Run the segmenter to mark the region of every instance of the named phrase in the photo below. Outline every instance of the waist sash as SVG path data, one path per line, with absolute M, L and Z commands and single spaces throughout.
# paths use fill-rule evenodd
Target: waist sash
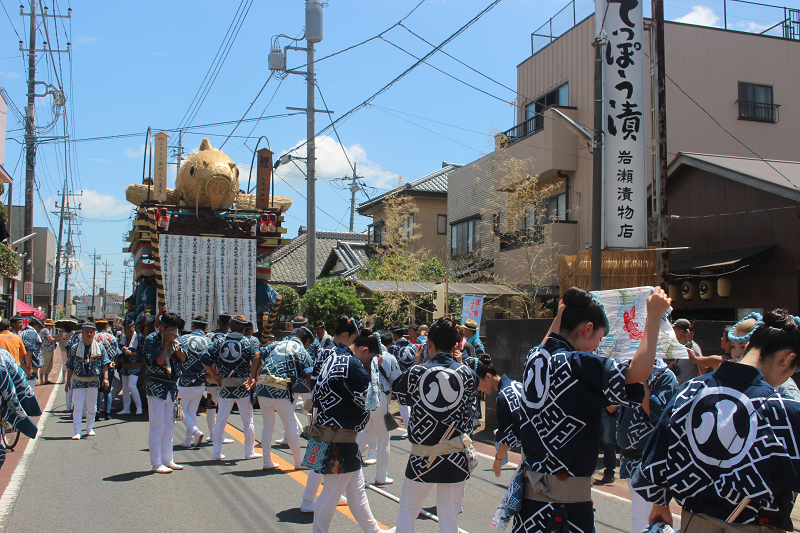
M 175 386 L 177 383 L 177 378 L 166 378 L 150 375 L 149 380 L 171 386 Z
M 681 524 L 689 524 L 691 520 L 691 533 L 779 533 L 784 531 L 773 526 L 763 525 L 747 524 L 729 523 L 717 518 L 701 513 L 694 514 L 684 509 L 681 514 Z
M 261 375 L 258 380 L 258 384 L 271 387 L 282 390 L 288 390 L 289 385 L 291 382 L 291 380 L 286 378 L 279 378 L 272 375 Z
M 76 381 L 81 382 L 87 383 L 97 381 L 101 380 L 100 379 L 100 375 L 91 376 L 85 377 L 78 376 L 73 374 L 72 378 Z
M 355 443 L 358 433 L 355 431 L 341 428 L 337 429 L 325 426 L 310 425 L 307 430 L 310 439 L 316 440 L 321 442 L 334 443 Z
M 441 455 L 445 455 L 459 452 L 463 452 L 465 448 L 465 444 L 460 436 L 435 445 L 425 445 L 412 443 L 411 448 L 411 454 L 423 457 L 435 457 Z M 470 438 L 465 435 L 470 444 L 472 442 Z
M 223 377 L 222 380 L 221 386 L 226 387 L 239 387 L 244 385 L 245 378 L 241 378 Z
M 124 369 L 140 369 L 144 367 L 143 363 L 120 363 L 117 368 Z
M 535 472 L 526 469 L 525 473 L 523 491 L 523 498 L 542 502 L 567 503 L 588 502 L 592 499 L 591 495 L 592 477 L 563 477 Z

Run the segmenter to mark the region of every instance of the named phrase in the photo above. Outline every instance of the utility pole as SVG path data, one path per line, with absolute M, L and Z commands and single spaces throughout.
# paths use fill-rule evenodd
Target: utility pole
M 70 218 L 68 222 L 68 232 L 67 243 L 65 247 L 66 260 L 65 269 L 63 305 L 66 316 L 66 312 L 68 300 L 68 293 L 69 275 L 71 271 L 71 266 L 70 259 L 74 254 L 74 248 L 71 241 L 72 233 L 72 218 Z
M 56 203 L 55 207 L 60 209 L 52 213 L 59 215 L 59 225 L 57 241 L 57 250 L 55 274 L 53 284 L 53 309 L 52 318 L 56 319 L 56 313 L 55 308 L 57 304 L 62 258 L 62 252 L 66 258 L 65 265 L 65 273 L 68 269 L 69 259 L 71 252 L 71 236 L 67 236 L 67 247 L 62 247 L 62 240 L 63 236 L 64 222 L 67 221 L 69 225 L 71 234 L 71 222 L 76 214 L 69 206 L 69 198 L 77 196 L 81 196 L 82 193 L 77 194 L 67 193 L 68 179 L 65 173 L 64 186 L 62 193 L 61 204 Z M 66 282 L 64 291 L 66 291 Z
M 594 123 L 594 130 L 593 179 L 592 215 L 591 264 L 591 276 L 590 287 L 592 291 L 601 291 L 602 259 L 602 217 L 603 195 L 603 158 L 602 139 L 603 122 L 602 118 L 603 110 L 602 53 L 605 41 L 599 35 L 593 44 L 595 48 Z
M 663 0 L 652 0 L 652 9 L 653 31 L 650 37 L 655 38 L 657 89 L 657 109 L 658 141 L 657 146 L 658 166 L 654 171 L 659 177 L 658 181 L 657 226 L 659 233 L 659 245 L 661 249 L 661 259 L 659 267 L 661 283 L 665 291 L 669 289 L 670 276 L 669 272 L 668 203 L 666 188 L 667 176 L 667 140 L 666 107 L 666 90 L 664 28 L 664 5 Z
M 30 28 L 28 57 L 29 61 L 28 68 L 26 122 L 25 126 L 26 130 L 25 140 L 26 146 L 26 175 L 24 236 L 30 235 L 33 231 L 33 215 L 36 141 L 35 124 L 35 95 L 36 73 L 36 0 L 30 0 Z M 32 288 L 33 276 L 33 243 L 31 238 L 24 242 L 23 275 L 23 282 L 25 303 L 32 305 L 32 292 L 28 294 L 28 286 Z
M 105 274 L 104 281 L 104 289 L 102 301 L 102 307 L 101 316 L 104 318 L 107 301 L 107 286 L 108 274 L 113 271 L 108 271 L 108 260 L 106 260 L 105 265 L 104 276 Z
M 354 220 L 355 198 L 356 192 L 360 190 L 360 187 L 357 182 L 358 175 L 357 177 L 356 170 L 357 164 L 355 161 L 353 164 L 353 172 L 352 183 L 350 187 L 351 193 L 351 209 L 349 230 L 351 234 L 354 230 Z
M 96 254 L 96 248 L 92 256 L 93 270 L 93 281 L 91 291 L 91 305 L 92 315 L 96 319 L 97 317 L 95 311 L 95 298 L 96 276 L 96 272 L 97 260 L 102 257 Z

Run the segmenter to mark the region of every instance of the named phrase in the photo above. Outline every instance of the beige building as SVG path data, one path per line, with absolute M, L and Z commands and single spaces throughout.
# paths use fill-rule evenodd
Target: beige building
M 448 211 L 448 176 L 463 165 L 443 163 L 442 168 L 434 172 L 360 204 L 358 210 L 359 215 L 373 217 L 368 230 L 370 244 L 380 244 L 385 230 L 384 217 L 385 201 L 389 196 L 396 194 L 413 198 L 418 211 L 404 220 L 404 227 L 408 227 L 408 236 L 416 235 L 420 236 L 410 244 L 410 251 L 427 250 L 429 256 L 439 258 L 445 265 L 448 255 L 447 245 Z
M 541 259 L 557 253 L 574 254 L 591 243 L 592 157 L 586 142 L 578 139 L 554 116 L 553 106 L 580 124 L 593 126 L 594 54 L 595 20 L 592 14 L 517 66 L 517 124 L 496 138 L 497 151 L 450 173 L 448 197 L 450 266 L 459 277 L 471 280 L 490 279 L 526 285 L 527 272 L 521 268 L 532 249 L 519 246 L 520 237 L 550 243 L 548 250 L 537 250 Z M 688 152 L 753 157 L 753 151 L 766 159 L 797 160 L 797 140 L 800 136 L 800 43 L 795 40 L 668 21 L 665 26 L 665 52 L 667 80 L 667 103 L 668 159 L 672 160 L 678 152 Z M 540 182 L 553 188 L 550 195 L 514 223 L 508 223 L 508 212 L 495 202 L 505 182 L 503 163 L 511 158 L 530 160 L 529 171 L 539 175 Z M 541 273 L 546 280 L 537 292 L 546 299 L 557 293 L 556 271 L 549 262 Z M 650 191 L 655 158 L 651 114 L 647 119 L 647 171 Z M 648 58 L 652 56 L 650 24 L 646 21 L 644 48 Z M 652 109 L 652 78 L 646 74 L 647 110 Z

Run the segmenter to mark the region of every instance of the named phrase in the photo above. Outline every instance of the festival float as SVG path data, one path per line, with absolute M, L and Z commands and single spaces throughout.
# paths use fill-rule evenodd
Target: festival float
M 219 313 L 242 314 L 257 326 L 262 341 L 272 329 L 282 298 L 269 284 L 271 260 L 274 250 L 292 240 L 284 238 L 283 215 L 292 204 L 291 198 L 274 195 L 272 152 L 267 149 L 258 150 L 253 156 L 257 161 L 255 176 L 248 176 L 246 192 L 239 187 L 243 179 L 235 162 L 223 152 L 212 147 L 208 139 L 203 139 L 199 150 L 180 163 L 174 190 L 167 187 L 167 135 L 161 132 L 153 136 L 154 143 L 150 165 L 145 158 L 145 169 L 152 166 L 151 177 L 143 177 L 143 183 L 127 186 L 126 199 L 139 208 L 127 238 L 129 245 L 122 250 L 133 255 L 136 289 L 129 302 L 127 318 L 134 317 L 146 334 L 152 331 L 156 304 L 180 315 L 188 325 L 198 315 L 208 322 L 211 331 Z M 254 194 L 250 194 L 251 177 L 255 177 Z

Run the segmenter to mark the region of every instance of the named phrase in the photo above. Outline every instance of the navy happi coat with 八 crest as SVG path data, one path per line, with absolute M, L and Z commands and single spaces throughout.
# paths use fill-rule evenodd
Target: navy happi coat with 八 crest
M 644 391 L 642 384 L 626 385 L 625 376 L 630 360 L 616 360 L 590 353 L 578 351 L 560 334 L 550 334 L 543 344 L 532 349 L 527 356 L 523 374 L 521 422 L 520 433 L 526 469 L 537 473 L 573 477 L 590 477 L 595 472 L 599 453 L 596 445 L 600 440 L 602 410 L 609 405 L 628 405 L 642 402 Z M 514 523 L 514 533 L 538 533 L 550 531 L 553 521 L 558 518 L 569 523 L 569 531 L 590 533 L 595 526 L 591 501 L 560 504 L 525 499 Z
M 403 338 L 401 338 L 392 345 L 389 350 L 398 362 L 400 369 L 404 372 L 413 366 L 417 349 L 416 345 Z
M 145 360 L 145 371 L 150 376 L 145 386 L 145 392 L 147 396 L 152 396 L 163 400 L 167 400 L 168 396 L 174 401 L 177 397 L 177 374 L 174 365 L 174 360 L 172 355 L 166 357 L 164 365 L 157 365 L 156 360 L 161 356 L 162 350 L 162 335 L 160 330 L 157 330 L 147 336 L 145 340 L 144 354 Z
M 216 373 L 223 378 L 234 378 L 238 381 L 246 380 L 250 376 L 253 360 L 258 350 L 251 341 L 240 332 L 230 332 L 225 337 L 216 339 L 202 359 L 204 366 L 216 366 Z M 243 384 L 238 386 L 227 386 L 223 385 L 220 389 L 220 398 L 235 399 L 244 398 L 250 394 Z
M 725 521 L 745 498 L 751 498 L 734 523 L 772 526 L 789 531 L 793 529 L 791 516 L 796 494 L 800 489 L 800 449 L 797 442 L 800 429 L 800 403 L 779 393 L 766 381 L 758 367 L 723 361 L 718 370 L 687 382 L 667 406 L 644 450 L 641 466 L 634 474 L 632 486 L 647 501 L 666 506 L 673 497 L 686 511 L 706 514 Z
M 519 382 L 512 380 L 505 375 L 501 376 L 500 389 L 496 401 L 497 430 L 495 434 L 495 443 L 502 444 L 513 448 L 520 447 L 520 432 L 522 412 L 522 386 Z
M 202 359 L 208 351 L 209 345 L 209 340 L 201 330 L 196 331 L 185 335 L 180 336 L 178 340 L 186 357 L 186 361 L 181 362 L 177 357 L 175 363 L 179 378 L 177 385 L 180 387 L 194 387 L 205 386 L 206 382 L 206 370 L 203 364 Z
M 479 381 L 477 374 L 470 368 L 458 362 L 448 353 L 439 353 L 423 364 L 412 366 L 393 382 L 392 388 L 401 404 L 409 405 L 409 423 L 408 434 L 410 443 L 430 446 L 439 444 L 449 429 L 453 429 L 451 438 L 456 438 L 463 434 L 470 434 L 473 426 L 472 409 Z M 467 480 L 470 476 L 468 459 L 464 451 L 436 456 L 429 468 L 429 458 L 410 454 L 405 475 L 409 480 L 427 483 L 457 483 Z
M 136 331 L 130 339 L 125 334 L 119 342 L 119 351 L 121 363 L 118 369 L 121 376 L 130 375 L 140 375 L 141 371 L 141 367 L 126 368 L 122 365 L 133 364 L 138 364 L 142 362 L 142 357 L 144 353 L 144 337 Z M 129 348 L 131 355 L 125 355 L 121 352 L 123 347 Z
M 370 414 L 366 407 L 366 399 L 371 378 L 370 373 L 346 345 L 340 343 L 336 348 L 335 353 L 329 355 L 324 361 L 313 392 L 313 406 L 319 410 L 315 424 L 326 427 L 346 429 L 359 432 L 364 429 L 369 419 Z M 353 442 L 332 444 L 328 447 L 325 465 L 329 463 L 334 452 L 338 453 L 339 471 L 331 472 L 324 465 L 322 474 L 354 472 L 361 469 L 361 458 L 358 444 Z

